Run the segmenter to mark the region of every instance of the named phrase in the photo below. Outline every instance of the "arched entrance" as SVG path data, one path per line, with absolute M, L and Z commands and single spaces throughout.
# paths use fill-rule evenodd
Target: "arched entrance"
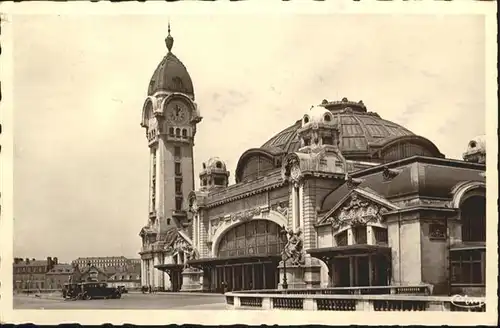
M 280 256 L 283 246 L 283 242 L 280 236 L 280 231 L 281 227 L 272 221 L 258 219 L 239 224 L 232 228 L 223 235 L 218 245 L 216 261 L 209 269 L 210 290 L 215 291 L 255 290 L 262 289 L 270 289 L 277 288 L 278 280 L 278 271 L 277 266 L 280 260 Z

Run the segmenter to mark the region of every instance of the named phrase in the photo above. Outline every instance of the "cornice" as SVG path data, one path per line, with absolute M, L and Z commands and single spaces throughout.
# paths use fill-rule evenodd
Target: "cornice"
M 374 167 L 364 169 L 356 171 L 351 173 L 353 177 L 357 177 L 367 175 L 378 173 L 388 169 L 396 168 L 410 164 L 414 163 L 431 164 L 442 166 L 458 168 L 471 169 L 482 171 L 486 171 L 486 165 L 482 164 L 467 162 L 460 160 L 441 158 L 433 157 L 415 156 L 410 157 L 395 161 L 378 165 Z

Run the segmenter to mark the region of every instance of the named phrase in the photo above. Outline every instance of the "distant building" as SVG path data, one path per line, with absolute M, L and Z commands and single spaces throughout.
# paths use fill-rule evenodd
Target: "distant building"
M 70 264 L 63 263 L 65 264 L 56 264 L 51 270 L 46 273 L 46 283 L 45 285 L 47 289 L 62 289 L 63 285 L 69 281 L 74 272 L 74 267 Z
M 134 264 L 129 264 L 117 266 L 98 266 L 88 262 L 86 266 L 81 267 L 75 263 L 72 267 L 72 274 L 68 281 L 75 282 L 107 282 L 109 286 L 115 286 L 113 287 L 123 286 L 129 289 L 141 288 L 141 280 L 140 271 L 141 273 L 140 260 L 130 261 Z
M 72 262 L 73 265 L 78 265 L 79 267 L 83 267 L 88 266 L 88 264 L 101 268 L 110 267 L 114 267 L 123 266 L 129 264 L 130 260 L 123 256 L 112 256 L 110 257 L 81 257 L 77 259 Z
M 90 264 L 83 268 L 79 269 L 79 267 L 74 267 L 76 275 L 73 275 L 72 282 L 106 282 L 110 276 L 103 268 Z
M 129 259 L 123 256 L 112 256 L 110 257 L 82 257 L 78 258 L 71 263 L 74 265 L 78 265 L 80 268 L 88 266 L 89 264 L 99 268 L 116 267 L 121 267 L 136 264 L 140 264 L 141 259 Z
M 108 268 L 107 273 L 110 275 L 107 281 L 109 286 L 115 286 L 113 287 L 123 286 L 129 289 L 137 289 L 141 287 L 141 269 L 140 260 L 135 260 L 136 263 L 125 267 L 113 268 Z
M 48 256 L 46 260 L 14 258 L 13 269 L 13 290 L 20 292 L 30 290 L 42 290 L 48 288 L 46 285 L 46 274 L 54 268 L 58 263 L 57 257 L 52 258 Z

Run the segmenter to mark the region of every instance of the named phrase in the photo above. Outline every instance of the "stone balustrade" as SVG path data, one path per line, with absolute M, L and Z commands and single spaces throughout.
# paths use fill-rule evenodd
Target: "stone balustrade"
M 229 292 L 225 294 L 227 309 L 250 309 L 269 310 L 273 309 L 294 310 L 316 310 L 339 311 L 449 311 L 472 312 L 485 312 L 486 306 L 484 297 L 464 297 L 392 294 L 372 295 L 374 294 L 334 294 L 310 293 L 311 289 L 300 293 L 293 291 L 280 292 L 276 290 L 271 293 L 241 292 Z
M 315 294 L 334 295 L 383 295 L 387 294 L 400 295 L 432 295 L 432 285 L 423 284 L 421 285 L 411 285 L 399 286 L 395 285 L 391 286 L 373 286 L 351 287 L 332 287 L 328 288 L 294 289 L 282 289 L 252 290 L 244 291 L 245 293 L 250 294 L 306 294 L 311 295 Z

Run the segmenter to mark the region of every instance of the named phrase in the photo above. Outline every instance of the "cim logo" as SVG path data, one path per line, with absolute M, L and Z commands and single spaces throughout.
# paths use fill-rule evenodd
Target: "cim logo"
M 479 308 L 485 305 L 485 303 L 483 299 L 474 297 L 469 297 L 466 295 L 461 295 L 457 294 L 452 296 L 451 301 L 452 304 L 458 307 L 465 308 Z

